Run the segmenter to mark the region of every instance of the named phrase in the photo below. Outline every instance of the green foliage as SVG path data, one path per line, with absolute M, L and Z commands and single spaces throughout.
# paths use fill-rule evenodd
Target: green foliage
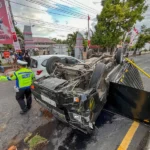
M 36 135 L 28 141 L 29 146 L 30 150 L 32 150 L 36 149 L 37 146 L 41 144 L 44 144 L 48 142 L 46 138 L 45 140 L 45 138 L 40 136 L 41 135 Z
M 21 38 L 22 39 L 24 39 L 23 33 L 21 32 L 19 28 L 15 26 L 15 29 L 17 36 Z
M 84 38 L 83 43 L 84 49 L 86 49 L 88 45 L 88 40 L 85 40 Z
M 13 45 L 8 44 L 4 44 L 4 50 L 6 50 L 13 49 Z
M 137 50 L 138 49 L 143 48 L 146 43 L 150 41 L 150 28 L 146 28 L 145 25 L 143 28 L 142 26 L 142 31 L 138 38 L 138 40 L 135 46 Z
M 67 38 L 67 42 L 69 47 L 70 52 L 71 50 L 71 55 L 74 56 L 74 46 L 75 48 L 77 34 L 79 32 L 75 32 L 72 34 L 68 34 Z
M 130 43 L 130 37 L 127 37 L 125 41 L 126 43 Z
M 56 44 L 67 44 L 67 42 L 68 41 L 64 40 L 54 38 L 52 39 L 55 43 L 56 41 Z
M 146 5 L 145 7 L 145 1 L 143 0 L 103 0 L 104 7 L 100 15 L 97 16 L 98 23 L 97 24 L 95 27 L 96 31 L 93 35 L 92 40 L 91 38 L 91 43 L 95 45 L 100 45 L 104 47 L 112 48 L 116 46 L 122 39 L 123 41 L 123 36 L 129 29 L 133 27 L 137 20 L 141 21 L 143 18 L 142 14 L 146 11 L 147 7 Z

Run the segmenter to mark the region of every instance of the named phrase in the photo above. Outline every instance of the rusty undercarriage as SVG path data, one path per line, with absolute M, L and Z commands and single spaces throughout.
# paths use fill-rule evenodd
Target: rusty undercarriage
M 137 69 L 127 62 L 123 60 L 123 56 L 120 48 L 114 56 L 102 54 L 100 57 L 94 57 L 89 59 L 84 63 L 73 65 L 68 65 L 61 62 L 60 58 L 56 57 L 52 57 L 48 60 L 46 68 L 48 73 L 49 73 L 49 77 L 44 77 L 34 82 L 34 88 L 32 91 L 36 101 L 47 109 L 58 119 L 68 124 L 74 128 L 86 133 L 90 133 L 94 128 L 95 122 L 105 105 L 109 101 L 113 106 L 124 107 L 120 104 L 119 104 L 114 100 L 116 96 L 114 92 L 115 87 L 118 90 L 116 85 L 122 86 L 129 87 L 133 89 L 143 90 L 144 89 L 140 75 Z M 133 114 L 123 114 L 129 117 L 137 119 Z M 113 103 L 111 102 L 113 98 Z M 121 111 L 117 113 L 122 113 Z

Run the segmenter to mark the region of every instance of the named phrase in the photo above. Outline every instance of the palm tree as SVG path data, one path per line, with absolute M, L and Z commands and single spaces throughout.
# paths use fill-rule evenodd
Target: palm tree
M 77 32 L 73 32 L 72 34 L 68 34 L 67 38 L 67 42 L 69 46 L 69 48 L 71 51 L 71 55 L 74 56 L 74 48 L 76 43 L 77 33 L 79 32 L 75 31 Z

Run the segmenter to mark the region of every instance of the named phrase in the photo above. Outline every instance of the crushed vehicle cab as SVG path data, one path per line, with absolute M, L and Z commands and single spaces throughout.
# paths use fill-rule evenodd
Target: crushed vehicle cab
M 34 96 L 36 101 L 46 108 L 48 110 L 58 119 L 68 124 L 74 128 L 86 133 L 90 133 L 94 128 L 96 119 L 98 117 L 107 101 L 108 94 L 110 82 L 117 83 L 125 85 L 129 85 L 125 82 L 122 82 L 122 78 L 126 71 L 130 66 L 126 61 L 123 61 L 123 56 L 120 48 L 114 56 L 103 54 L 99 57 L 94 57 L 89 59 L 84 63 L 73 65 L 68 65 L 61 62 L 60 58 L 56 57 L 51 57 L 47 62 L 46 68 L 49 75 L 48 77 L 43 77 L 35 81 L 33 84 L 32 92 Z M 143 89 L 143 86 L 140 78 L 139 81 L 137 81 L 133 84 L 129 86 L 133 87 Z M 140 77 L 138 70 L 137 72 L 138 79 Z

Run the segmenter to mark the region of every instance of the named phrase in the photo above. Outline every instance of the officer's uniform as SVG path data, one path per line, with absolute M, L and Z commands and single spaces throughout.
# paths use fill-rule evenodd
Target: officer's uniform
M 8 77 L 4 76 L 0 76 L 0 81 L 9 81 L 16 80 L 16 86 L 14 87 L 16 91 L 16 99 L 18 102 L 23 112 L 25 112 L 29 109 L 31 108 L 32 99 L 31 95 L 31 91 L 30 87 L 32 83 L 34 78 L 34 74 L 31 70 L 24 67 L 20 69 L 15 72 L 14 73 L 12 76 Z M 26 65 L 27 63 L 23 61 L 18 60 L 17 63 L 22 65 Z M 27 101 L 26 105 L 24 99 L 25 97 Z

